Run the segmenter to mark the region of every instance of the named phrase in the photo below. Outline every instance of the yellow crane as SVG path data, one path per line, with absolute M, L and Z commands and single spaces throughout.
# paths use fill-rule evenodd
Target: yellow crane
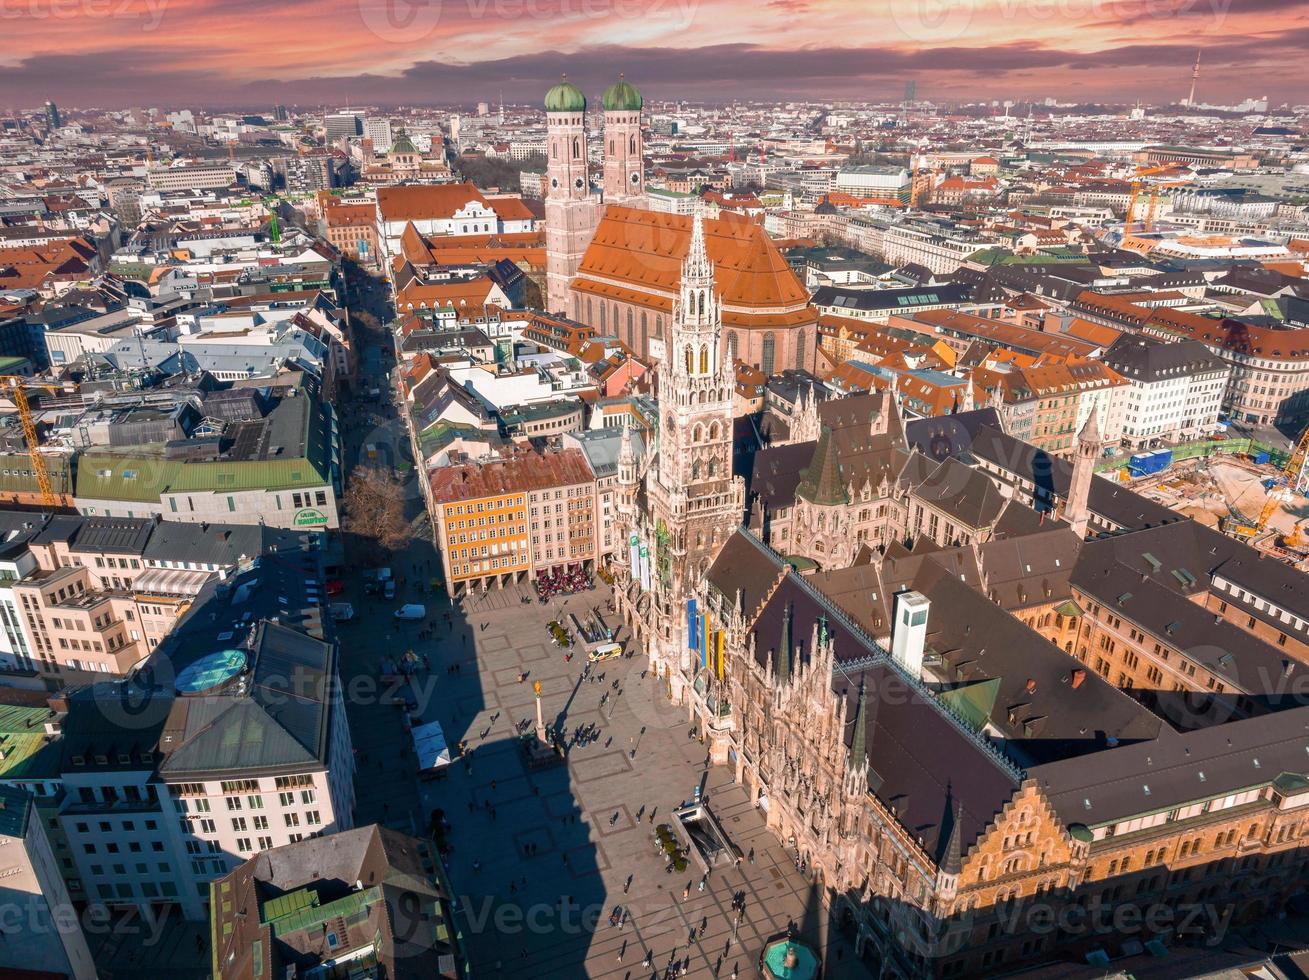
M 52 508 L 58 506 L 59 501 L 52 488 L 44 458 L 39 449 L 39 440 L 26 391 L 29 388 L 39 388 L 43 390 L 56 391 L 61 390 L 59 385 L 37 382 L 21 375 L 0 375 L 0 381 L 6 385 L 18 411 L 28 449 L 28 453 L 41 495 L 43 505 Z
M 1160 191 L 1164 189 L 1187 185 L 1192 182 L 1188 179 L 1184 179 L 1151 184 L 1145 227 L 1146 233 L 1156 231 L 1156 215 L 1160 198 Z
M 1289 498 L 1293 491 L 1303 489 L 1302 475 L 1309 456 L 1309 426 L 1306 426 L 1282 471 L 1268 491 L 1268 497 L 1257 519 L 1251 521 L 1233 513 L 1221 522 L 1222 531 L 1235 537 L 1248 539 L 1255 537 L 1263 532 L 1276 509 Z
M 1143 186 L 1143 178 L 1175 169 L 1175 165 L 1170 163 L 1151 167 L 1139 166 L 1134 175 L 1131 185 L 1131 190 L 1124 225 L 1124 239 L 1132 233 L 1134 217 Z

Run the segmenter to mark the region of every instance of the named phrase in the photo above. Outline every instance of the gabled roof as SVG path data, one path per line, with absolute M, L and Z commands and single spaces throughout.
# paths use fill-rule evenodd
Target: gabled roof
M 986 474 L 954 458 L 946 458 L 927 479 L 913 489 L 912 496 L 956 519 L 967 529 L 982 529 L 994 527 L 1008 499 Z
M 679 289 L 682 262 L 690 247 L 692 216 L 660 213 L 630 208 L 609 206 L 581 262 L 574 288 L 605 285 L 597 280 L 616 281 L 629 290 L 670 300 Z M 729 321 L 733 310 L 764 313 L 771 311 L 805 311 L 811 323 L 815 318 L 808 307 L 808 293 L 762 226 L 740 219 L 722 217 L 704 220 L 707 250 L 715 272 L 715 284 L 725 306 L 724 319 Z
M 448 219 L 472 202 L 489 209 L 491 204 L 472 183 L 458 183 L 437 185 L 409 185 L 382 187 L 377 190 L 377 209 L 383 220 L 389 222 Z

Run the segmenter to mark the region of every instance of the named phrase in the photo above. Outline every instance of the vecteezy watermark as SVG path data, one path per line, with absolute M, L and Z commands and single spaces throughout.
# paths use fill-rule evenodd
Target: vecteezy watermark
M 0 20 L 30 20 L 35 21 L 85 19 L 131 19 L 140 21 L 142 30 L 148 32 L 156 30 L 160 25 L 170 0 L 0 0 Z
M 1215 946 L 1222 942 L 1235 910 L 1232 904 L 1198 903 L 1161 903 L 1107 902 L 1097 896 L 1086 904 L 1068 903 L 1058 906 L 1042 902 L 1016 903 L 1011 907 L 997 907 L 997 916 L 1004 931 L 1009 934 L 1043 935 L 1058 931 L 1066 935 L 1123 937 L 1169 933 L 1180 936 L 1203 937 L 1206 945 Z
M 1132 23 L 1142 20 L 1205 18 L 1210 20 L 1209 30 L 1220 30 L 1231 7 L 1232 0 L 897 0 L 888 5 L 892 20 L 906 39 L 922 42 L 951 42 L 963 37 L 976 22 L 1007 23 L 1063 21 L 1076 24 L 1121 22 Z
M 0 902 L 0 937 L 51 935 L 72 935 L 80 931 L 85 936 L 112 935 L 122 937 L 143 937 L 140 944 L 144 948 L 155 947 L 171 924 L 169 911 L 165 908 L 152 920 L 133 911 L 113 912 L 104 904 L 92 903 L 79 910 L 71 904 L 48 904 L 42 895 L 31 895 Z
M 358 0 L 361 19 L 365 27 L 382 40 L 395 43 L 411 43 L 431 36 L 443 19 L 458 24 L 494 19 L 510 22 L 584 20 L 639 20 L 666 19 L 675 30 L 684 31 L 690 28 L 701 0 Z

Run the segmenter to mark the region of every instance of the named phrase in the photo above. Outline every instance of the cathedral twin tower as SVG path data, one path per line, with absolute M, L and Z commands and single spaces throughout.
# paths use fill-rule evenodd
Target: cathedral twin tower
M 547 119 L 547 177 L 545 193 L 548 309 L 573 315 L 569 305 L 568 288 L 597 229 L 606 204 L 645 207 L 641 112 L 644 100 L 637 88 L 621 78 L 604 92 L 603 181 L 600 196 L 593 193 L 589 176 L 586 127 L 587 100 L 579 88 L 565 79 L 548 91 L 544 100 Z

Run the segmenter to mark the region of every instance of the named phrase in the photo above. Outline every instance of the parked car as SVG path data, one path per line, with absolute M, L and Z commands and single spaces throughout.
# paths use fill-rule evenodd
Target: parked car
M 342 579 L 337 578 L 329 579 L 326 583 L 326 591 L 328 596 L 335 596 L 339 595 L 344 591 L 345 585 Z
M 329 611 L 333 620 L 340 622 L 352 620 L 354 616 L 354 610 L 352 604 L 348 602 L 338 602 L 329 604 Z
M 402 606 L 394 612 L 394 617 L 399 620 L 413 621 L 423 620 L 426 616 L 426 610 L 424 604 L 409 603 Z
M 383 596 L 387 599 L 393 599 L 396 594 L 396 584 L 394 579 L 388 579 L 383 585 Z

